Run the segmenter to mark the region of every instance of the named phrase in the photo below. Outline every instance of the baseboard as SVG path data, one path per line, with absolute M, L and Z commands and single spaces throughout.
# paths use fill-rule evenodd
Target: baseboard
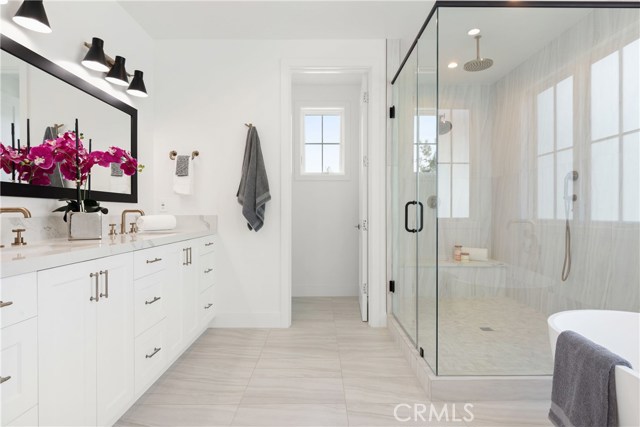
M 338 284 L 316 285 L 304 285 L 294 284 L 292 287 L 292 297 L 353 297 L 358 296 L 358 287 L 352 284 Z
M 550 400 L 552 379 L 551 375 L 539 376 L 436 376 L 425 360 L 421 357 L 413 344 L 397 321 L 393 316 L 388 316 L 388 328 L 392 337 L 415 373 L 418 380 L 432 401 L 493 401 L 516 400 Z
M 282 328 L 281 312 L 263 312 L 261 313 L 216 313 L 216 317 L 212 321 L 209 326 L 211 328 Z

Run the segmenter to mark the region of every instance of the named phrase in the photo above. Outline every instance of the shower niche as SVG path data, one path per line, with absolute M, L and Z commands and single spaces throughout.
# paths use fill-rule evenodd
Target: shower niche
M 640 253 L 640 125 L 640 11 L 637 4 L 609 2 L 577 2 L 570 7 L 556 7 L 550 2 L 484 2 L 477 8 L 473 2 L 437 3 L 393 80 L 391 106 L 396 107 L 392 122 L 389 244 L 395 292 L 391 295 L 391 312 L 434 373 L 443 376 L 550 375 L 553 369 L 546 321 L 549 314 L 572 309 L 600 309 L 640 311 L 640 267 L 628 257 Z

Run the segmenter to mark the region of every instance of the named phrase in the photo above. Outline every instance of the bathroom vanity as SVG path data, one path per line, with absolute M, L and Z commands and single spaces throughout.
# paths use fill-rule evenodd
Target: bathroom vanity
M 2 248 L 2 280 L 0 284 L 2 349 L 2 365 L 0 369 L 2 384 L 2 425 L 22 426 L 49 425 L 112 425 L 206 329 L 215 315 L 215 230 L 197 230 L 157 234 L 119 235 L 96 242 L 68 242 L 62 239 L 53 239 L 19 249 Z

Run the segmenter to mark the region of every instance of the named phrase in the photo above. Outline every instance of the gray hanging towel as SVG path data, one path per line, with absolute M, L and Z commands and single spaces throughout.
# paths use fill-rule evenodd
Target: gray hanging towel
M 59 164 L 57 162 L 53 172 L 50 176 L 50 182 L 49 186 L 56 187 L 64 188 L 63 179 L 62 174 L 59 168 Z M 43 138 L 43 141 L 48 140 L 53 140 L 57 138 L 56 132 L 54 127 L 46 127 Z
M 176 165 L 176 173 L 175 171 L 176 176 L 183 177 L 189 176 L 189 165 L 190 155 L 179 155 L 177 156 Z
M 628 361 L 573 331 L 564 331 L 559 335 L 556 345 L 551 402 L 551 408 L 549 414 L 549 420 L 557 427 L 581 427 L 585 426 L 612 427 L 618 426 L 618 421 L 615 379 L 615 366 L 619 365 L 631 367 Z
M 242 211 L 243 215 L 247 221 L 249 229 L 257 231 L 261 229 L 264 223 L 266 203 L 271 199 L 266 171 L 260 146 L 260 142 L 256 128 L 251 126 L 248 131 L 243 162 L 241 179 L 237 194 L 238 201 L 243 207 Z

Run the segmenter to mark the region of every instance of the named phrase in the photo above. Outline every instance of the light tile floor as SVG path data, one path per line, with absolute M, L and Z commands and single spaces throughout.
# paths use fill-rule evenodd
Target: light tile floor
M 549 402 L 529 401 L 505 402 L 473 402 L 474 421 L 457 421 L 467 414 L 463 408 L 465 402 L 430 402 L 386 329 L 373 329 L 360 321 L 358 303 L 356 298 L 295 298 L 293 306 L 293 326 L 288 329 L 210 329 L 160 378 L 118 422 L 118 426 L 426 426 L 549 426 L 546 416 Z M 399 421 L 394 418 L 394 408 L 401 403 L 426 409 L 426 419 L 432 405 L 440 415 L 447 404 L 449 420 L 434 418 L 430 421 Z M 401 417 L 408 417 L 410 413 L 405 406 L 398 412 Z M 456 422 L 452 419 L 454 403 L 456 407 Z

